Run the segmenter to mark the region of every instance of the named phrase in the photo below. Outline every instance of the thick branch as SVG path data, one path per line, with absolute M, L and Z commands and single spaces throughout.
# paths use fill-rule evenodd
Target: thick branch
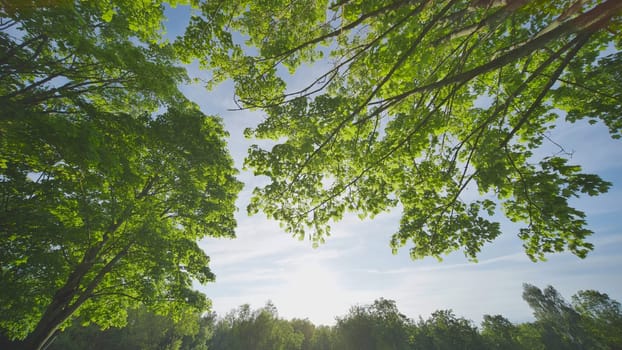
M 503 21 L 509 15 L 514 11 L 526 4 L 528 0 L 513 0 L 489 16 L 485 17 L 477 23 L 458 29 L 443 37 L 435 41 L 433 44 L 435 46 L 448 41 L 472 34 L 485 27 L 493 28 L 494 27 Z M 496 4 L 491 4 L 492 6 Z
M 485 64 L 462 73 L 450 76 L 430 84 L 419 86 L 392 97 L 389 99 L 402 99 L 413 94 L 429 90 L 437 89 L 458 82 L 469 81 L 477 76 L 481 75 L 510 63 L 531 54 L 535 51 L 543 48 L 550 42 L 556 39 L 580 32 L 588 32 L 597 30 L 605 23 L 622 10 L 622 1 L 614 0 L 610 0 L 598 5 L 590 11 L 580 16 L 566 22 L 547 32 L 540 35 L 518 47 L 513 49 Z
M 116 265 L 120 260 L 128 254 L 130 248 L 134 243 L 132 240 L 103 267 L 99 271 L 96 276 L 92 279 L 80 294 L 77 300 L 67 307 L 72 313 L 88 299 L 92 296 L 92 294 L 96 287 L 100 284 L 103 279 Z

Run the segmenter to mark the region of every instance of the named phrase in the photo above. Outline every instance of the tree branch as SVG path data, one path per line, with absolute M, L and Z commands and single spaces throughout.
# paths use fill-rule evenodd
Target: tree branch
M 281 57 L 285 57 L 308 46 L 321 42 L 332 37 L 339 36 L 345 31 L 349 31 L 362 23 L 368 19 L 389 11 L 397 9 L 411 2 L 413 0 L 400 0 L 378 9 L 363 14 L 354 21 L 331 32 L 308 41 L 297 46 L 282 52 L 274 56 L 264 59 L 266 60 L 275 59 Z M 429 2 L 429 0 L 425 0 L 422 4 Z
M 586 33 L 578 37 L 574 41 L 574 47 L 566 56 L 562 62 L 555 71 L 549 78 L 547 82 L 527 111 L 522 116 L 518 122 L 506 137 L 501 143 L 501 148 L 505 147 L 514 136 L 527 121 L 531 115 L 541 104 L 544 98 L 551 88 L 555 83 L 566 67 L 575 56 L 577 53 L 589 39 L 590 34 Z
M 622 11 L 622 1 L 614 0 L 610 0 L 596 6 L 591 10 L 580 16 L 568 21 L 545 33 L 539 35 L 518 47 L 511 50 L 487 63 L 462 73 L 446 77 L 440 80 L 430 84 L 419 86 L 394 96 L 388 99 L 401 99 L 406 97 L 423 91 L 435 89 L 458 82 L 465 81 L 469 81 L 477 76 L 508 64 L 532 53 L 537 50 L 544 48 L 546 44 L 558 38 L 568 35 L 583 32 L 588 32 L 597 30 L 605 23 L 620 11 Z
M 414 51 L 425 36 L 434 25 L 457 0 L 452 0 L 429 22 L 425 26 L 420 34 L 406 53 L 401 56 L 389 72 L 367 97 L 364 102 L 360 104 L 332 130 L 324 140 L 305 160 L 291 180 L 289 185 L 285 191 L 288 191 L 299 178 L 302 172 L 311 161 L 325 146 L 329 144 L 342 128 L 364 109 L 367 105 L 374 97 L 379 90 L 389 80 L 392 75 L 405 61 Z M 423 9 L 423 4 L 416 9 L 419 11 Z

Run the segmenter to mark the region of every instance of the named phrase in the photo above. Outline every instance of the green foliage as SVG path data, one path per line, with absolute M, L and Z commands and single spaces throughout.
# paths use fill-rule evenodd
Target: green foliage
M 572 297 L 572 304 L 574 309 L 581 315 L 582 325 L 586 332 L 592 335 L 596 343 L 606 349 L 617 349 L 622 348 L 622 310 L 619 302 L 615 300 L 610 299 L 608 295 L 594 290 L 587 290 L 579 292 Z
M 568 111 L 566 118 L 571 122 L 587 118 L 591 125 L 600 120 L 608 126 L 612 137 L 618 139 L 622 136 L 622 106 L 619 102 L 622 98 L 622 72 L 620 68 L 622 64 L 622 53 L 618 51 L 596 60 L 596 64 L 572 70 L 565 79 L 561 81 L 561 85 L 555 92 L 554 97 L 557 105 Z
M 317 326 L 310 340 L 311 344 L 310 349 L 315 350 L 330 350 L 335 349 L 334 345 L 335 341 L 334 340 L 335 336 L 332 328 L 327 326 Z
M 525 323 L 517 325 L 518 332 L 517 339 L 522 349 L 547 350 L 547 348 L 544 342 L 544 330 L 541 326 L 541 324 L 533 323 Z
M 81 307 L 76 313 L 105 327 L 122 323 L 124 316 L 116 311 L 140 301 L 164 312 L 192 307 L 202 310 L 207 307 L 205 297 L 192 289 L 192 279 L 205 283 L 214 279 L 207 265 L 210 260 L 195 242 L 205 236 L 233 236 L 235 196 L 240 187 L 223 141 L 224 131 L 218 120 L 205 116 L 193 106 L 173 108 L 157 117 L 104 113 L 90 115 L 79 121 L 67 122 L 60 118 L 49 118 L 16 124 L 4 140 L 2 155 L 6 161 L 1 184 L 5 200 L 2 212 L 2 257 L 2 285 L 11 285 L 0 292 L 3 301 L 1 324 L 14 337 L 22 338 L 33 330 L 47 306 L 63 297 L 69 306 Z M 70 293 L 65 298 L 58 291 Z M 34 147 L 30 153 L 24 147 Z
M 313 350 L 313 336 L 316 330 L 314 324 L 307 319 L 294 319 L 289 322 L 293 328 L 295 333 L 303 334 L 303 341 L 299 348 L 301 350 Z
M 317 326 L 305 319 L 285 320 L 279 317 L 275 306 L 269 303 L 263 308 L 254 311 L 246 304 L 218 319 L 214 313 L 203 317 L 190 313 L 184 315 L 181 322 L 174 323 L 171 318 L 155 315 L 143 309 L 129 311 L 128 325 L 122 329 L 113 328 L 103 331 L 93 327 L 73 327 L 60 334 L 51 349 L 153 349 L 205 349 L 218 350 L 241 349 L 331 350 L 436 349 L 519 350 L 570 349 L 618 349 L 621 320 L 620 304 L 606 295 L 593 290 L 577 292 L 570 306 L 553 287 L 548 287 L 543 291 L 531 285 L 525 285 L 524 298 L 533 309 L 537 321 L 514 324 L 501 315 L 485 315 L 479 332 L 472 322 L 462 317 L 458 317 L 450 310 L 438 310 L 426 319 L 412 320 L 400 313 L 394 301 L 380 298 L 369 305 L 352 307 L 346 316 L 338 317 L 335 326 Z
M 622 2 L 614 0 L 596 2 L 552 1 L 382 1 L 378 0 L 293 2 L 241 0 L 205 3 L 175 47 L 189 59 L 198 58 L 204 66 L 215 69 L 214 83 L 229 77 L 235 81 L 237 98 L 241 108 L 263 108 L 268 117 L 247 136 L 274 140 L 273 148 L 251 147 L 245 165 L 257 174 L 270 177 L 269 185 L 255 189 L 249 213 L 263 212 L 298 238 L 308 236 L 315 245 L 324 241 L 331 223 L 350 211 L 366 218 L 396 207 L 403 211 L 400 227 L 391 240 L 393 250 L 409 245 L 412 258 L 439 257 L 461 249 L 472 260 L 484 246 L 501 234 L 499 225 L 490 218 L 500 209 L 511 220 L 524 224 L 518 234 L 530 259 L 545 259 L 545 254 L 567 250 L 583 258 L 592 247 L 584 213 L 568 204 L 570 199 L 586 194 L 591 196 L 606 192 L 611 184 L 594 175 L 584 174 L 562 154 L 540 158 L 534 155 L 563 116 L 570 121 L 586 118 L 606 122 L 613 137 L 620 137 L 619 33 Z M 312 62 L 327 53 L 330 58 L 325 70 L 298 91 L 286 90 L 282 67 L 293 71 L 305 62 Z M 223 27 L 240 32 L 240 37 L 231 36 Z M 482 198 L 471 199 L 477 190 Z
M 409 339 L 409 321 L 404 315 L 400 313 L 394 301 L 384 299 L 380 299 L 368 306 L 358 306 L 352 307 L 346 316 L 338 319 L 335 327 L 334 334 L 337 349 L 351 350 L 360 349 L 395 350 L 407 348 Z
M 518 340 L 519 328 L 501 315 L 484 315 L 482 324 L 481 335 L 486 348 L 491 350 L 496 349 L 501 350 L 505 349 L 510 350 L 515 350 L 522 349 Z
M 249 305 L 243 305 L 238 309 L 233 311 L 217 322 L 215 326 L 213 336 L 208 343 L 208 349 L 221 349 L 240 350 L 244 349 L 267 350 L 290 350 L 301 349 L 306 333 L 299 329 L 295 329 L 292 323 L 279 318 L 275 307 L 269 302 L 265 307 L 254 311 L 250 309 Z
M 184 68 L 175 66 L 176 58 L 172 47 L 159 38 L 164 7 L 139 2 L 62 1 L 35 7 L 2 5 L 0 43 L 0 219 L 0 332 L 11 340 L 24 340 L 11 346 L 22 349 L 40 349 L 56 329 L 68 326 L 74 318 L 106 328 L 125 324 L 126 310 L 143 305 L 156 312 L 180 318 L 186 313 L 206 310 L 210 304 L 207 298 L 193 289 L 193 282 L 206 283 L 215 279 L 208 266 L 209 260 L 196 241 L 207 236 L 234 237 L 234 202 L 241 187 L 224 141 L 227 134 L 218 118 L 204 115 L 197 106 L 187 101 L 177 87 L 187 79 Z
M 573 304 L 569 304 L 553 287 L 549 286 L 543 290 L 525 283 L 524 287 L 523 298 L 533 310 L 538 326 L 541 340 L 545 348 L 574 349 L 614 349 L 618 347 L 621 339 L 618 335 L 622 325 L 622 314 L 618 302 L 609 299 L 607 295 L 592 291 L 581 291 L 573 297 Z
M 472 322 L 463 318 L 456 317 L 451 310 L 440 310 L 434 312 L 430 318 L 426 320 L 420 319 L 413 333 L 413 340 L 412 349 L 436 349 L 440 350 L 461 349 L 483 349 L 483 343 L 481 337 Z
M 207 350 L 206 343 L 210 334 L 214 315 L 200 317 L 196 314 L 188 314 L 176 323 L 171 316 L 163 316 L 152 313 L 143 308 L 128 310 L 127 326 L 120 328 L 115 327 L 103 330 L 93 325 L 81 327 L 79 319 L 68 329 L 60 333 L 47 349 L 52 350 L 77 350 L 81 349 L 102 350 L 108 349 L 125 350 Z
M 150 11 L 141 11 L 142 15 L 131 18 L 130 14 L 138 12 L 135 1 L 121 4 L 123 15 L 116 15 L 110 22 L 101 19 L 101 1 L 82 1 L 74 3 L 60 3 L 54 6 L 31 8 L 11 14 L 0 12 L 6 23 L 5 29 L 12 29 L 0 33 L 0 44 L 4 53 L 2 57 L 0 97 L 3 105 L 3 118 L 19 119 L 28 118 L 35 109 L 38 113 L 53 114 L 77 113 L 89 106 L 111 110 L 122 110 L 134 113 L 141 113 L 155 109 L 166 103 L 184 99 L 175 86 L 187 79 L 184 69 L 175 66 L 174 50 L 166 43 L 155 43 L 160 34 L 154 32 L 149 36 L 150 41 L 136 45 L 136 35 L 148 31 L 153 21 L 159 24 L 163 17 L 162 8 L 156 6 Z M 130 30 L 127 23 L 146 16 L 151 16 L 137 31 Z

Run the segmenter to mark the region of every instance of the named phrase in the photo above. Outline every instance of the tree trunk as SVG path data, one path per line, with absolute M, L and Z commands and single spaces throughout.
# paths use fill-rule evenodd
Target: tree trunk
M 81 289 L 80 283 L 85 275 L 94 266 L 94 258 L 107 240 L 106 237 L 102 242 L 88 251 L 82 263 L 77 266 L 68 279 L 64 286 L 57 291 L 52 301 L 45 311 L 36 327 L 25 339 L 14 346 L 10 346 L 7 350 L 41 350 L 45 349 L 59 328 L 84 302 L 88 300 L 93 292 L 103 279 L 124 256 L 126 256 L 133 242 L 128 244 L 102 267 L 94 278 Z
M 78 293 L 78 288 L 82 278 L 90 268 L 92 264 L 87 264 L 81 263 L 74 271 L 64 286 L 56 292 L 52 301 L 46 309 L 36 327 L 23 341 L 16 343 L 14 347 L 9 347 L 9 350 L 13 349 L 30 350 L 42 350 L 47 344 L 63 322 L 65 322 L 82 303 L 71 303 L 74 298 Z
M 11 343 L 6 350 L 44 350 L 50 345 L 54 338 L 53 337 L 57 331 L 58 326 L 52 328 L 47 334 L 44 332 L 38 333 L 32 332 L 27 338 L 22 341 Z

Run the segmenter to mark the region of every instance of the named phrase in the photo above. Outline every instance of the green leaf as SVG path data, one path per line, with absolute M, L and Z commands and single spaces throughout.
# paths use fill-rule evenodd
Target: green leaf
M 116 14 L 116 11 L 112 8 L 110 8 L 102 14 L 102 19 L 106 22 L 110 22 L 115 14 Z M 133 26 L 130 26 L 130 30 L 132 27 Z
M 537 159 L 551 129 L 565 118 L 572 122 L 584 118 L 606 122 L 614 139 L 620 135 L 621 55 L 614 47 L 622 2 L 613 0 L 590 3 L 559 2 L 385 1 L 372 0 L 355 2 L 287 2 L 232 1 L 222 4 L 205 3 L 175 47 L 213 69 L 219 81 L 232 78 L 240 107 L 252 109 L 261 108 L 268 117 L 253 130 L 245 131 L 246 137 L 276 140 L 274 148 L 252 147 L 244 165 L 271 182 L 254 190 L 249 213 L 263 212 L 296 237 L 306 236 L 316 245 L 330 230 L 330 225 L 349 212 L 367 218 L 399 206 L 402 210 L 401 226 L 390 242 L 393 251 L 407 245 L 413 258 L 438 257 L 460 249 L 472 260 L 487 243 L 501 235 L 499 223 L 492 221 L 498 204 L 507 218 L 524 226 L 518 232 L 531 259 L 544 259 L 545 254 L 568 250 L 582 258 L 592 247 L 586 240 L 591 233 L 583 212 L 575 209 L 568 200 L 583 194 L 596 195 L 606 192 L 610 184 L 593 174 L 582 174 L 577 165 L 569 165 L 563 157 Z M 297 89 L 286 87 L 279 72 L 294 71 L 326 54 L 331 59 L 302 74 L 310 84 Z M 249 49 L 234 43 L 223 25 L 242 34 Z M 465 200 L 470 189 L 477 190 L 483 198 Z

